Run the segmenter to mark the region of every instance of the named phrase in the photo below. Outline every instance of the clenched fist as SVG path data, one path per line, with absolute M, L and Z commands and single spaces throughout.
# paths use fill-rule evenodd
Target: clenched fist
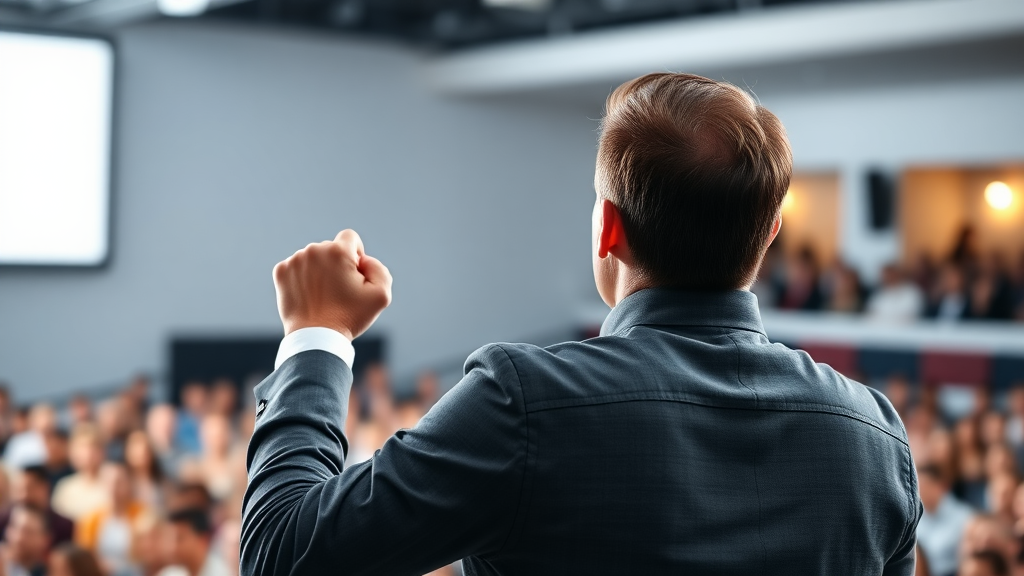
M 337 331 L 351 340 L 367 330 L 391 301 L 392 278 L 387 268 L 378 260 L 365 254 L 361 238 L 352 230 L 343 230 L 334 240 L 311 244 L 276 265 L 273 271 L 278 307 L 286 335 L 298 329 L 310 327 L 326 327 Z

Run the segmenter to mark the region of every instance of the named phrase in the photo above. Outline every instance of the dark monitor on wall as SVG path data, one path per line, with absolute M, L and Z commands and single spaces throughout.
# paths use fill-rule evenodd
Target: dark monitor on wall
M 250 401 L 251 391 L 249 387 L 259 382 L 273 371 L 276 357 L 281 340 L 280 334 L 250 337 L 218 337 L 214 336 L 176 337 L 170 343 L 171 388 L 169 392 L 171 402 L 180 405 L 180 392 L 185 383 L 196 381 L 208 386 L 215 381 L 223 379 L 229 380 L 238 388 L 241 404 Z M 384 362 L 384 338 L 371 336 L 363 336 L 352 342 L 356 352 L 353 372 L 357 380 L 365 367 L 376 362 Z
M 112 124 L 114 95 L 115 51 L 111 42 L 100 37 L 0 29 L 0 266 L 65 266 L 88 267 L 104 265 L 110 252 L 110 219 Z

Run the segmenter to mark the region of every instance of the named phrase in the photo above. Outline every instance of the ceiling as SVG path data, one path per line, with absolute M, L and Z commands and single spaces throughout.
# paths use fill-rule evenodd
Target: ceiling
M 334 31 L 339 34 L 381 37 L 440 51 L 491 44 L 516 39 L 568 36 L 576 32 L 613 28 L 626 25 L 743 11 L 771 10 L 777 5 L 850 3 L 858 0 L 156 0 L 0 0 L 0 24 L 69 28 L 111 29 L 129 22 L 161 17 L 161 13 L 194 16 L 201 19 L 277 24 Z

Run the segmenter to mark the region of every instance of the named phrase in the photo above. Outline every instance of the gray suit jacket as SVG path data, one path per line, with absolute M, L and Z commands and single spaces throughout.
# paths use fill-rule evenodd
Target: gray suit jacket
M 418 575 L 461 558 L 468 574 L 520 575 L 569 574 L 589 575 L 658 574 L 735 575 L 912 575 L 916 530 L 921 511 L 915 470 L 902 423 L 883 395 L 812 361 L 807 354 L 770 343 L 763 330 L 754 296 L 747 292 L 698 294 L 650 288 L 627 297 L 609 315 L 598 338 L 543 348 L 520 344 L 490 344 L 469 356 L 464 377 L 415 428 L 398 432 L 368 461 L 342 470 L 348 443 L 342 433 L 352 376 L 347 364 L 327 352 L 309 351 L 296 355 L 255 389 L 261 407 L 248 454 L 250 484 L 245 497 L 241 562 L 243 575 L 327 574 Z

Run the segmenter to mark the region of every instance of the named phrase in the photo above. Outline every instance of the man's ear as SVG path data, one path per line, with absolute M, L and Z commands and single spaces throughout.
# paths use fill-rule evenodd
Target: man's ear
M 767 243 L 766 248 L 772 244 L 777 237 L 781 229 L 782 223 L 782 217 L 781 210 L 774 220 L 772 229 Z
M 606 199 L 601 199 L 601 222 L 598 240 L 598 256 L 603 259 L 607 257 L 610 253 L 618 253 L 623 248 L 625 248 L 625 235 L 622 226 L 622 219 L 616 206 L 610 201 Z

